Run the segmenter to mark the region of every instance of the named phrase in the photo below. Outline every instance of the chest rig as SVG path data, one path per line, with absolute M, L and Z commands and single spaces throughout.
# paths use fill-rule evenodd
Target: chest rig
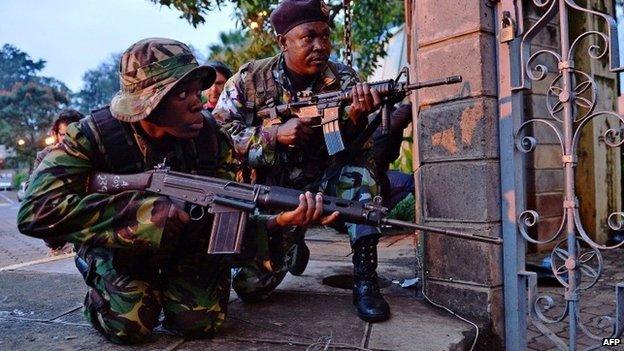
M 92 158 L 96 170 L 118 174 L 127 174 L 143 172 L 149 170 L 144 155 L 141 151 L 135 136 L 136 132 L 130 123 L 122 122 L 113 117 L 108 107 L 93 111 L 90 116 L 81 120 L 81 129 L 94 148 Z M 204 114 L 204 125 L 197 137 L 185 143 L 185 153 L 181 156 L 186 159 L 182 163 L 186 169 L 177 169 L 182 172 L 215 177 L 219 168 L 224 166 L 220 164 L 221 147 L 218 136 L 218 127 L 214 119 Z M 211 214 L 204 218 L 205 211 L 199 208 L 202 214 L 195 221 L 191 221 L 189 231 L 206 233 L 203 227 L 210 224 L 212 232 L 219 231 L 224 237 L 242 238 L 248 216 L 246 212 L 226 212 Z M 193 219 L 194 207 L 187 206 L 187 210 Z M 203 240 L 208 240 L 208 235 L 202 235 Z M 203 243 L 199 246 L 207 246 L 213 243 Z
M 257 111 L 264 108 L 270 108 L 287 101 L 282 101 L 285 87 L 276 81 L 274 71 L 280 63 L 281 55 L 268 58 L 252 61 L 241 67 L 241 74 L 245 99 L 243 110 L 246 124 L 256 126 L 268 126 L 282 123 L 286 121 L 283 117 L 261 119 L 256 116 Z M 298 187 L 319 177 L 325 168 L 329 166 L 331 162 L 324 143 L 322 134 L 319 129 L 317 142 L 310 142 L 307 148 L 298 147 L 292 148 L 277 144 L 279 168 L 273 167 L 265 170 L 256 168 L 257 181 L 269 184 L 278 184 Z M 334 76 L 339 80 L 338 66 L 329 60 L 328 67 Z M 327 87 L 320 85 L 321 82 L 316 82 L 313 87 L 316 93 L 324 93 Z M 295 175 L 302 180 L 293 182 L 292 179 Z M 296 92 L 288 91 L 291 95 L 295 96 Z
M 122 122 L 114 118 L 108 106 L 94 111 L 90 116 L 81 120 L 81 129 L 94 148 L 93 159 L 95 168 L 102 171 L 113 173 L 127 174 L 147 171 L 148 165 L 135 137 L 136 132 L 130 123 Z M 204 116 L 204 124 L 198 137 L 188 141 L 185 146 L 185 150 L 194 151 L 180 156 L 185 158 L 184 163 L 187 169 L 180 169 L 179 171 L 214 177 L 219 166 L 220 147 L 217 137 L 217 126 L 215 120 Z

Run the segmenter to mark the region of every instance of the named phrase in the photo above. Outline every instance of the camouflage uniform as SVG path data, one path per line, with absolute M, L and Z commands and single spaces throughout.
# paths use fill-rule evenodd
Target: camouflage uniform
M 362 152 L 347 160 L 340 158 L 346 155 L 329 156 L 320 129 L 316 128 L 316 133 L 306 147 L 287 147 L 278 143 L 276 139 L 278 125 L 282 120 L 269 118 L 262 120 L 254 113 L 268 103 L 279 104 L 294 101 L 298 98 L 286 75 L 284 59 L 281 54 L 274 57 L 252 62 L 243 66 L 226 84 L 213 114 L 231 136 L 237 153 L 247 155 L 246 163 L 258 183 L 271 184 L 315 192 L 320 191 L 327 195 L 368 203 L 378 192 L 373 170 L 374 166 L 369 142 Z M 257 266 L 241 271 L 234 281 L 234 287 L 237 293 L 255 298 L 265 295 L 281 281 L 287 267 L 281 267 L 277 274 Z M 307 89 L 315 94 L 350 88 L 358 82 L 357 74 L 348 67 L 338 63 L 330 62 L 327 69 Z M 365 128 L 365 124 L 354 125 L 348 117 L 347 107 L 341 111 L 340 124 L 346 146 Z M 346 229 L 352 244 L 363 237 L 380 235 L 377 228 L 365 225 L 346 223 Z M 283 252 L 292 251 L 290 244 L 295 240 L 286 235 L 283 239 Z M 291 235 L 303 235 L 303 230 L 290 230 Z M 338 228 L 344 230 L 344 225 Z
M 107 166 L 107 155 L 102 153 L 103 135 L 99 134 L 94 117 L 95 114 L 69 126 L 65 140 L 59 147 L 51 150 L 36 170 L 18 214 L 18 228 L 22 233 L 39 238 L 73 242 L 78 247 L 78 256 L 89 264 L 83 274 L 89 288 L 85 301 L 85 314 L 90 323 L 113 343 L 133 343 L 142 341 L 159 322 L 160 312 L 164 310 L 164 326 L 188 337 L 201 337 L 210 336 L 219 329 L 226 316 L 230 284 L 230 264 L 223 258 L 204 254 L 213 216 L 208 216 L 188 224 L 182 233 L 171 233 L 164 230 L 172 202 L 169 198 L 138 191 L 127 191 L 115 195 L 86 193 L 86 184 L 92 171 L 123 172 Z M 165 157 L 173 171 L 197 172 L 198 154 L 205 151 L 197 148 L 201 145 L 198 139 L 174 139 L 165 146 L 152 144 L 138 125 L 132 123 L 146 116 L 145 105 L 133 104 L 128 96 L 119 93 L 116 100 L 123 100 L 126 105 L 113 105 L 110 110 L 125 129 L 123 136 L 132 141 L 130 145 L 123 144 L 127 152 L 140 155 L 137 165 L 123 170 L 128 174 L 151 169 Z M 180 53 L 180 43 L 167 40 L 162 47 L 160 62 L 170 56 L 169 64 L 149 73 L 148 77 L 170 75 L 165 85 L 147 85 L 148 90 L 166 91 L 198 64 L 184 56 L 176 65 L 175 58 L 190 52 L 187 48 Z M 212 137 L 220 146 L 215 162 L 216 168 L 208 175 L 231 179 L 238 163 L 232 151 L 230 138 L 214 127 Z M 248 228 L 256 228 L 258 237 L 264 237 L 261 232 L 266 226 L 263 217 L 253 217 Z M 130 49 L 121 60 L 140 61 Z M 136 113 L 121 114 L 124 108 L 137 109 Z M 155 95 L 146 94 L 147 100 Z

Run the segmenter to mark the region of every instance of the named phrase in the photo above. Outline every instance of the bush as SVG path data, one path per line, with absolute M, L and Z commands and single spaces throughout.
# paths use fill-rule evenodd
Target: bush
M 415 197 L 411 194 L 410 194 L 403 199 L 391 210 L 389 214 L 389 218 L 411 222 L 414 222 L 415 218 Z
M 27 181 L 29 176 L 28 173 L 24 172 L 18 172 L 13 178 L 13 185 L 12 183 L 13 189 L 19 189 L 22 182 Z

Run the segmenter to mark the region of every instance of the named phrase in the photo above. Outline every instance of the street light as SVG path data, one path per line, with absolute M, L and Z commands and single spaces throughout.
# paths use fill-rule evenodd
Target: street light
M 24 139 L 19 139 L 17 142 L 18 145 L 21 146 L 25 145 L 25 143 L 26 143 Z

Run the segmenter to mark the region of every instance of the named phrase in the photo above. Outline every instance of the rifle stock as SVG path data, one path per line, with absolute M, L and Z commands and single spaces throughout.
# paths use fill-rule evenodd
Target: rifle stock
M 209 243 L 208 254 L 240 254 L 242 239 L 248 215 L 256 210 L 292 210 L 298 207 L 301 191 L 277 186 L 252 185 L 210 177 L 187 174 L 158 168 L 152 172 L 124 175 L 119 174 L 93 173 L 88 182 L 88 192 L 115 194 L 130 190 L 146 191 L 156 194 L 179 199 L 200 207 L 192 207 L 190 213 L 192 219 L 197 220 L 202 218 L 206 210 L 215 215 Z M 323 214 L 328 215 L 338 210 L 340 220 L 345 222 L 365 224 L 376 226 L 387 225 L 431 232 L 501 245 L 502 239 L 469 234 L 447 229 L 421 225 L 387 218 L 387 209 L 381 206 L 381 198 L 377 197 L 373 202 L 365 204 L 330 196 L 323 196 Z

